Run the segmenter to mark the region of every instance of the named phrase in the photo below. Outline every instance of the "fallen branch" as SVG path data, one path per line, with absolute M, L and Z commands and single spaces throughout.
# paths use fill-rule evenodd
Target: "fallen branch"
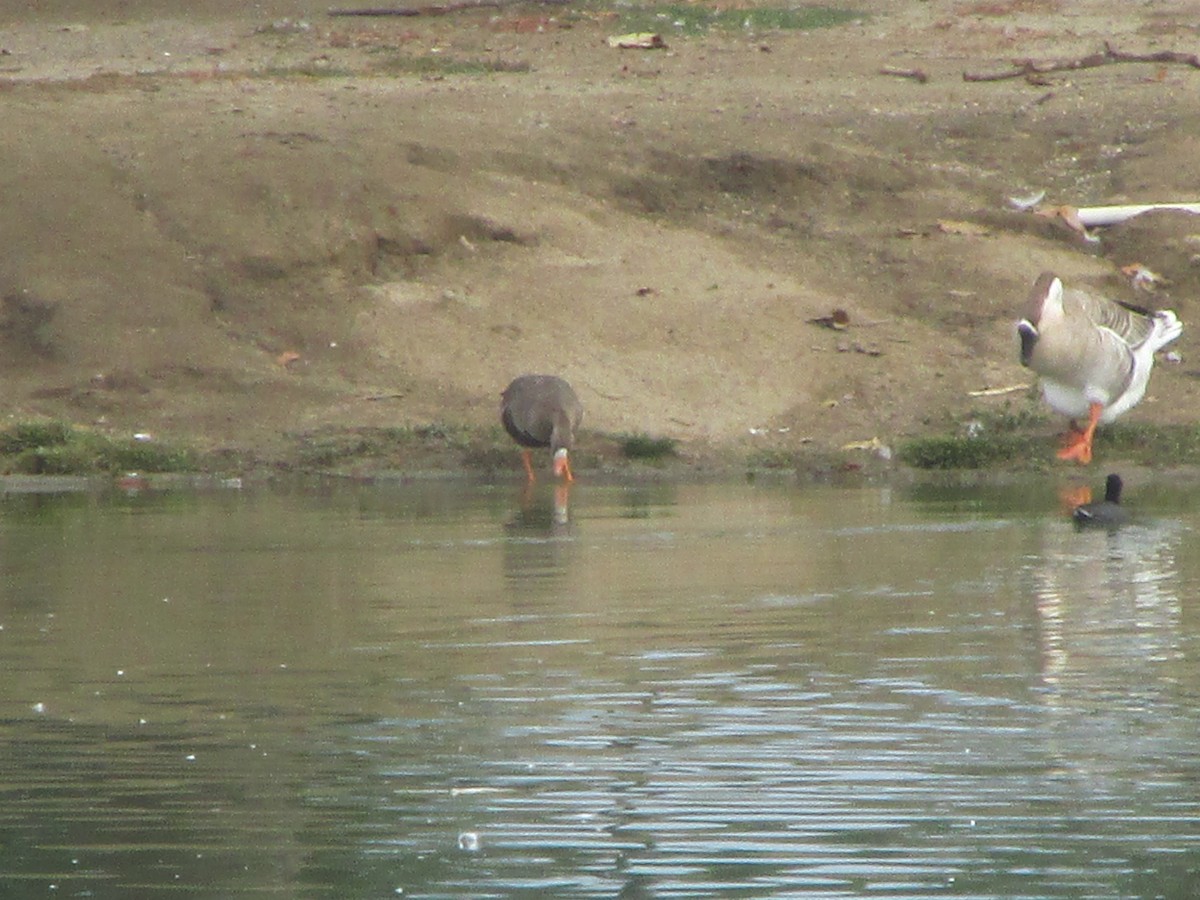
M 1014 69 L 990 73 L 963 72 L 963 80 L 969 82 L 990 82 L 1022 77 L 1033 80 L 1038 76 L 1054 72 L 1093 68 L 1116 63 L 1174 63 L 1200 69 L 1200 55 L 1175 51 L 1160 51 L 1142 54 L 1120 51 L 1106 41 L 1103 51 L 1073 59 L 1045 62 L 1037 62 L 1029 59 L 1012 61 Z
M 1027 78 L 1051 72 L 1089 68 L 1105 65 L 1109 61 L 1102 52 L 1077 59 L 1046 63 L 1038 63 L 1031 60 L 1012 61 L 1015 69 L 991 73 L 963 73 L 963 80 L 969 82 L 990 82 L 1023 77 Z
M 908 69 L 886 66 L 879 69 L 879 74 L 896 77 L 911 79 L 923 84 L 929 80 L 929 75 L 923 70 L 918 68 Z
M 424 15 L 439 15 L 466 10 L 482 8 L 497 8 L 521 2 L 531 2 L 543 5 L 564 5 L 571 0 L 456 0 L 452 2 L 415 7 L 377 7 L 355 8 L 330 8 L 326 14 L 331 17 L 412 17 Z
M 1168 63 L 1174 63 L 1186 65 L 1190 67 L 1200 69 L 1200 55 L 1193 53 L 1186 53 L 1178 51 L 1157 51 L 1152 53 L 1142 54 L 1130 53 L 1118 50 L 1105 41 L 1105 55 L 1115 62 Z

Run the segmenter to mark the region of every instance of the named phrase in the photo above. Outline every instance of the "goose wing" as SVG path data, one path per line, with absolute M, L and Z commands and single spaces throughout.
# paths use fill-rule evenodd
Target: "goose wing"
M 524 375 L 514 379 L 502 394 L 501 413 L 502 422 L 507 432 L 520 444 L 527 447 L 562 446 L 570 447 L 582 417 L 582 406 L 576 394 L 565 380 L 552 375 Z
M 1072 304 L 1095 326 L 1112 332 L 1131 349 L 1135 349 L 1145 343 L 1155 333 L 1155 317 L 1148 309 L 1118 302 L 1078 289 L 1068 289 L 1064 291 L 1064 302 Z

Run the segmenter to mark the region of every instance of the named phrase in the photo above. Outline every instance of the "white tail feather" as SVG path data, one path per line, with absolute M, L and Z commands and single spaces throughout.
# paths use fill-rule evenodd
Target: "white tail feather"
M 1172 310 L 1161 310 L 1154 313 L 1155 327 L 1148 341 L 1155 352 L 1179 337 L 1183 328 L 1183 324 Z

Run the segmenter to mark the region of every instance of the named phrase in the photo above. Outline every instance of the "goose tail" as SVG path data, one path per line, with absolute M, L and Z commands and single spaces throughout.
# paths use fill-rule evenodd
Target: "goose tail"
M 1154 313 L 1154 328 L 1147 342 L 1152 348 L 1152 352 L 1156 352 L 1178 338 L 1182 331 L 1183 324 L 1172 310 L 1161 310 Z

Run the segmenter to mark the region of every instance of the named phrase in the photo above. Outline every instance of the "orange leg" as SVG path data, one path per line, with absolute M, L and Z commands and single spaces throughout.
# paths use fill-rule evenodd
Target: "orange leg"
M 532 483 L 536 481 L 536 477 L 531 462 L 531 450 L 527 449 L 521 450 L 523 466 L 527 475 L 527 482 Z
M 1068 436 L 1068 442 L 1057 454 L 1058 458 L 1065 460 L 1073 460 L 1081 464 L 1089 464 L 1092 459 L 1092 442 L 1102 409 L 1101 403 L 1091 403 L 1089 407 L 1089 420 L 1087 425 L 1082 431 L 1073 427 Z

